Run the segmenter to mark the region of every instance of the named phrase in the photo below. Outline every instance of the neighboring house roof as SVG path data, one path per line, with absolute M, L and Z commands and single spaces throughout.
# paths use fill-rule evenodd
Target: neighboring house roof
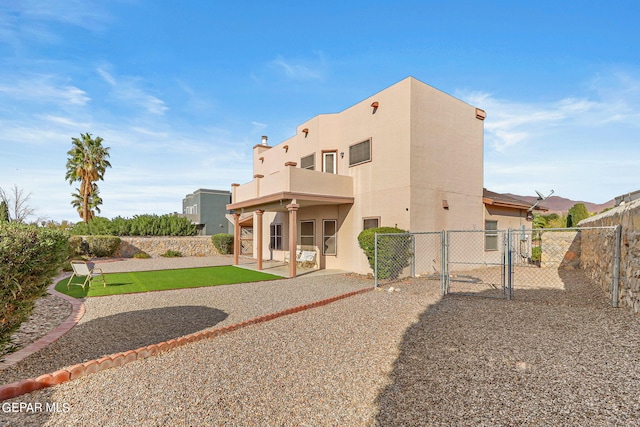
M 483 188 L 483 203 L 487 205 L 511 208 L 518 209 L 523 209 L 527 210 L 531 208 L 531 204 L 529 202 L 504 194 L 496 193 Z M 539 206 L 535 206 L 534 210 L 547 211 L 548 209 L 542 206 L 537 205 Z

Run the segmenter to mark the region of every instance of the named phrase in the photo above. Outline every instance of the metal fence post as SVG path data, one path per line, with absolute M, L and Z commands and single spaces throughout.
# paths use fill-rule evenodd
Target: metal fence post
M 617 225 L 614 236 L 614 249 L 613 272 L 613 287 L 612 306 L 617 308 L 619 304 L 619 286 L 620 264 L 621 253 L 622 231 L 622 225 Z
M 378 288 L 378 233 L 375 233 L 374 236 L 374 288 Z
M 508 284 L 507 295 L 508 301 L 512 299 L 513 274 L 513 268 L 512 245 L 512 230 L 513 229 L 509 228 L 507 234 L 507 243 L 508 265 Z
M 442 267 L 442 275 L 441 279 L 442 287 L 442 294 L 443 296 L 449 293 L 450 289 L 449 264 L 449 254 L 448 250 L 449 238 L 448 231 L 443 230 L 441 235 Z
M 416 255 L 415 234 L 411 234 L 411 250 L 412 254 L 411 269 L 411 277 L 413 278 L 415 277 L 416 257 Z

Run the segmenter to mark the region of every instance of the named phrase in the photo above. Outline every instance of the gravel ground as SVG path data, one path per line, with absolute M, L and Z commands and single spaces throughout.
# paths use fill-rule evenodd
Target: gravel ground
M 275 426 L 438 425 L 624 426 L 637 425 L 640 413 L 640 319 L 624 309 L 611 309 L 604 295 L 578 274 L 566 275 L 564 291 L 555 286 L 516 289 L 514 301 L 452 295 L 439 298 L 439 283 L 421 280 L 398 285 L 400 292 L 374 291 L 195 343 L 120 368 L 108 370 L 8 401 L 58 405 L 59 411 L 0 415 L 0 421 L 8 425 L 114 425 L 254 425 Z M 315 278 L 332 286 L 342 281 L 360 281 L 353 277 L 340 275 Z M 281 289 L 303 288 L 292 281 L 279 281 Z

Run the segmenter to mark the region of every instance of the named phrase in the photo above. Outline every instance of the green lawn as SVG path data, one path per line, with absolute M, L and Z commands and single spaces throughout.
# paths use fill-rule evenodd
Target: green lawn
M 165 270 L 138 272 L 105 274 L 107 286 L 105 288 L 99 277 L 94 279 L 86 291 L 80 286 L 72 286 L 67 290 L 68 279 L 64 279 L 57 283 L 55 289 L 60 292 L 76 298 L 132 293 L 209 286 L 270 280 L 280 279 L 282 277 L 232 266 L 211 267 Z M 83 284 L 85 277 L 74 277 L 72 283 Z

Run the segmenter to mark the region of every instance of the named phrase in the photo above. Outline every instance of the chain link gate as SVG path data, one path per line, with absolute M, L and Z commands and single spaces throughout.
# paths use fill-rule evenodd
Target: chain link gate
M 610 255 L 611 272 L 607 272 L 612 278 L 608 289 L 613 307 L 618 306 L 618 292 L 620 245 L 620 227 L 589 227 L 566 229 L 455 230 L 436 232 L 388 233 L 375 235 L 375 251 L 374 270 L 375 286 L 409 278 L 418 278 L 439 283 L 443 296 L 447 293 L 512 299 L 515 286 L 520 290 L 545 288 L 560 290 L 595 278 L 594 267 L 590 262 L 594 252 Z M 600 234 L 598 247 L 582 244 L 583 235 L 587 241 L 591 233 Z M 584 245 L 586 249 L 583 257 L 582 250 Z M 585 272 L 583 266 L 590 270 Z

